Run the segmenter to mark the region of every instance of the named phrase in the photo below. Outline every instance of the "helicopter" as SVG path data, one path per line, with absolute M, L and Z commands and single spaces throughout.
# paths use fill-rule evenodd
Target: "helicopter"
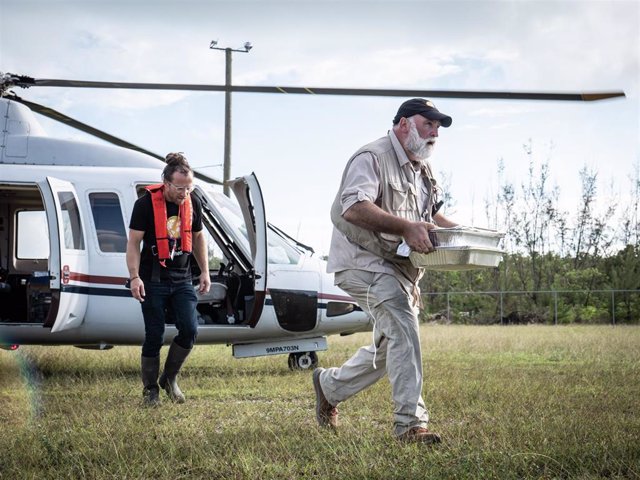
M 128 275 L 125 259 L 128 222 L 135 202 L 145 191 L 145 187 L 158 182 L 165 163 L 160 155 L 92 127 L 55 110 L 19 97 L 9 88 L 37 86 L 193 90 L 274 93 L 424 97 L 532 99 L 543 100 L 592 101 L 623 96 L 624 92 L 566 93 L 488 92 L 279 87 L 216 85 L 156 84 L 39 79 L 13 74 L 0 74 L 0 110 L 3 120 L 0 145 L 0 348 L 14 350 L 21 345 L 73 345 L 81 348 L 108 349 L 116 345 L 141 345 L 145 335 L 141 309 L 125 285 Z M 352 298 L 333 284 L 333 274 L 326 274 L 326 263 L 308 247 L 268 222 L 259 182 L 254 173 L 221 181 L 196 170 L 192 194 L 202 201 L 204 231 L 207 239 L 212 284 L 210 292 L 198 296 L 197 314 L 199 326 L 198 344 L 230 344 L 234 358 L 286 354 L 290 369 L 311 369 L 318 364 L 317 352 L 328 349 L 327 337 L 371 330 L 371 320 Z M 49 137 L 33 113 L 40 114 L 110 142 L 111 146 Z M 175 327 L 168 323 L 165 335 L 165 344 L 175 335 Z M 235 202 L 219 190 L 224 185 L 235 194 Z

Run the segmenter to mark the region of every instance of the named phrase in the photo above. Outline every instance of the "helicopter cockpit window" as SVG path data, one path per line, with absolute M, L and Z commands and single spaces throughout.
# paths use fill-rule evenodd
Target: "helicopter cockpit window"
M 243 244 L 246 251 L 250 251 L 249 243 L 247 235 L 247 231 L 242 214 L 240 206 L 233 200 L 219 192 L 215 191 L 216 192 L 209 192 L 209 194 L 215 201 L 221 215 L 233 230 L 243 234 L 237 238 Z
M 269 264 L 297 264 L 301 257 L 301 253 L 292 246 L 284 239 L 269 228 L 267 231 L 267 255 Z M 214 198 L 225 220 L 236 230 L 243 234 L 241 238 L 248 251 L 249 248 L 247 236 L 247 231 L 240 207 L 237 203 L 219 192 L 210 192 L 209 194 Z
M 301 256 L 300 252 L 290 245 L 286 240 L 269 228 L 267 234 L 268 260 L 270 264 L 290 264 L 294 265 L 298 263 Z
M 223 255 L 222 251 L 209 232 L 206 227 L 202 231 L 205 237 L 207 246 L 207 250 L 208 264 L 210 271 L 217 271 L 220 267 L 221 263 L 224 263 L 226 260 Z
M 95 192 L 89 194 L 89 200 L 97 235 L 99 248 L 103 252 L 123 253 L 126 252 L 127 237 L 120 202 L 117 194 L 110 192 Z
M 84 239 L 81 226 L 79 211 L 73 193 L 63 191 L 58 193 L 58 197 L 61 207 L 61 212 L 62 216 L 65 248 L 72 250 L 84 250 Z

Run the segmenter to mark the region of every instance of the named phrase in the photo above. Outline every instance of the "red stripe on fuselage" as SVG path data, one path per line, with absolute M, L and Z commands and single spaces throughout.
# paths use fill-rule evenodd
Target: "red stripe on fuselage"
M 95 283 L 113 285 L 119 285 L 123 286 L 127 278 L 125 277 L 102 276 L 94 275 L 89 275 L 77 272 L 70 272 L 69 279 L 71 280 L 88 283 Z

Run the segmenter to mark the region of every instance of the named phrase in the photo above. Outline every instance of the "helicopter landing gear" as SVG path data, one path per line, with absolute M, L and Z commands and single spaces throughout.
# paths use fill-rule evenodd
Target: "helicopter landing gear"
M 311 369 L 315 368 L 318 364 L 318 358 L 317 353 L 312 351 L 313 352 L 290 353 L 288 359 L 288 365 L 291 370 L 304 370 Z

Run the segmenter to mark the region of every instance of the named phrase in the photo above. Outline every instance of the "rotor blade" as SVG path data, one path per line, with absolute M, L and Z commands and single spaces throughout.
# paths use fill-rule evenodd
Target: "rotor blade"
M 138 146 L 90 126 L 57 111 L 39 104 L 28 101 L 16 96 L 8 96 L 9 99 L 23 104 L 30 108 L 31 110 L 44 116 L 84 132 L 118 146 L 137 151 L 161 160 L 165 161 L 164 157 Z
M 166 90 L 208 91 L 226 91 L 225 85 L 171 84 L 147 83 L 115 82 L 101 81 L 66 80 L 50 79 L 34 79 L 31 85 L 27 83 L 17 85 L 26 87 L 33 86 L 58 87 L 89 88 L 122 89 Z
M 208 176 L 208 175 L 196 170 L 196 167 L 192 167 L 192 169 L 194 176 L 195 177 L 201 180 L 206 182 L 211 183 L 218 185 L 222 185 L 225 183 L 224 182 L 220 180 L 213 177 Z
M 15 95 L 5 97 L 23 104 L 35 112 L 71 127 L 77 129 L 115 145 L 145 154 L 166 162 L 166 159 L 160 155 L 150 151 L 90 126 L 50 108 L 36 103 L 25 100 Z M 195 177 L 206 182 L 222 185 L 222 181 L 194 169 L 193 172 Z
M 376 89 L 326 88 L 251 86 L 231 86 L 232 91 L 244 92 L 303 94 L 330 95 L 373 96 L 404 97 L 424 97 L 470 99 L 499 99 L 524 100 L 593 101 L 625 96 L 623 91 L 609 92 L 569 93 L 535 92 L 515 92 L 481 91 L 433 90 Z
M 625 97 L 625 93 L 620 91 L 584 92 L 580 93 L 562 92 L 483 91 L 445 90 L 391 89 L 334 88 L 312 87 L 262 86 L 242 86 L 232 85 L 228 87 L 224 85 L 137 83 L 47 79 L 32 79 L 28 77 L 20 77 L 21 81 L 14 84 L 27 88 L 31 86 L 41 86 L 91 88 L 137 89 L 203 91 L 224 91 L 228 89 L 233 92 L 330 95 L 367 96 L 408 97 L 423 97 L 469 99 L 545 100 L 558 101 L 595 101 L 620 97 Z

